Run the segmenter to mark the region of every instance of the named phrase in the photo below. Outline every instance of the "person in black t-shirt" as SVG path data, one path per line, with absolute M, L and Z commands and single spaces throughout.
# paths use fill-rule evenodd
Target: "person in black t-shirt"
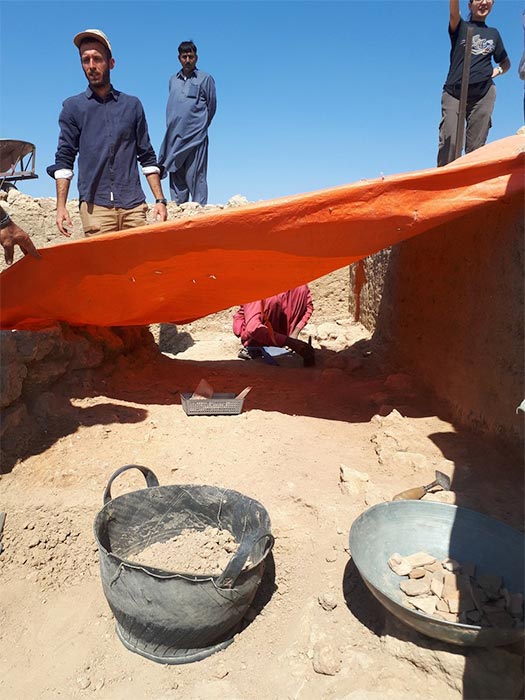
M 510 62 L 498 30 L 485 25 L 485 21 L 492 9 L 495 0 L 471 0 L 468 4 L 470 15 L 468 21 L 462 20 L 459 7 L 459 0 L 450 0 L 449 34 L 451 41 L 450 64 L 442 95 L 442 117 L 439 128 L 439 145 L 437 165 L 443 166 L 455 159 L 455 145 L 467 29 L 468 25 L 473 25 L 473 31 L 468 91 L 466 110 L 466 127 L 465 154 L 473 151 L 485 144 L 491 124 L 491 119 L 496 96 L 496 89 L 492 79 L 509 71 Z M 492 59 L 497 65 L 493 67 Z

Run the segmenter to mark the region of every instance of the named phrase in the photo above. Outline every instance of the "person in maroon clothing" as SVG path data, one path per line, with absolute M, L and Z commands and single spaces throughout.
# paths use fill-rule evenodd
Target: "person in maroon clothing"
M 311 317 L 313 310 L 313 304 L 311 294 L 307 284 L 261 300 L 241 305 L 233 319 L 233 333 L 240 338 L 244 346 L 239 353 L 240 359 L 252 359 L 261 355 L 260 348 L 266 346 L 287 347 L 302 356 L 304 366 L 311 366 L 315 364 L 315 358 L 314 351 L 310 344 L 298 339 L 298 335 Z

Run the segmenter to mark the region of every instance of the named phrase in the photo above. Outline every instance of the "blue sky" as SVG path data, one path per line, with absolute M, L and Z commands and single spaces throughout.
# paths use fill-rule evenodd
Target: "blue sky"
M 192 38 L 198 46 L 199 67 L 215 76 L 219 107 L 210 131 L 208 184 L 210 203 L 224 203 L 235 194 L 243 194 L 251 201 L 280 197 L 354 182 L 360 179 L 435 167 L 441 90 L 449 64 L 448 0 L 226 1 L 127 0 L 42 2 L 0 0 L 0 53 L 1 69 L 0 136 L 36 143 L 38 180 L 20 183 L 19 189 L 32 196 L 55 196 L 54 183 L 44 170 L 53 161 L 58 137 L 58 116 L 63 99 L 85 89 L 86 83 L 72 39 L 79 30 L 101 28 L 110 38 L 116 63 L 111 79 L 118 89 L 138 96 L 144 105 L 153 146 L 157 152 L 164 134 L 168 79 L 178 69 L 177 48 L 180 41 Z M 487 23 L 499 29 L 512 63 L 511 71 L 497 80 L 497 99 L 489 141 L 513 134 L 523 123 L 523 83 L 517 76 L 517 66 L 523 50 L 522 0 L 497 0 Z M 467 16 L 467 0 L 461 0 L 462 15 Z M 77 196 L 75 182 L 70 196 Z

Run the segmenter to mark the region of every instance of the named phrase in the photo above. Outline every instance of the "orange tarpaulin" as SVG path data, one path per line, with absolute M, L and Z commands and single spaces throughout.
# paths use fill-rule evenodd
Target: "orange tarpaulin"
M 1 328 L 36 329 L 54 321 L 107 326 L 140 325 L 162 322 L 184 323 L 235 305 L 265 297 L 310 281 L 406 239 L 479 209 L 481 227 L 487 203 L 514 201 L 523 196 L 524 136 L 513 136 L 491 144 L 442 168 L 408 173 L 246 206 L 215 211 L 187 219 L 179 219 L 138 229 L 70 242 L 42 249 L 42 260 L 26 257 L 0 274 Z

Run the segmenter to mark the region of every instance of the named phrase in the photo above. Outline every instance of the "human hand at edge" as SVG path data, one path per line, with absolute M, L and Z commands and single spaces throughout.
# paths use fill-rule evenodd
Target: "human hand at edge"
M 56 223 L 59 230 L 61 234 L 67 237 L 71 237 L 71 232 L 67 230 L 73 226 L 68 210 L 64 207 L 65 208 L 58 208 L 57 211 Z
M 158 221 L 163 222 L 167 220 L 167 209 L 166 205 L 160 203 L 155 205 L 153 211 L 153 219 L 156 223 Z
M 18 245 L 25 255 L 30 255 L 39 260 L 41 256 L 34 245 L 28 234 L 16 224 L 12 220 L 9 225 L 0 230 L 0 243 L 3 247 L 6 264 L 11 265 L 13 261 L 15 245 Z

